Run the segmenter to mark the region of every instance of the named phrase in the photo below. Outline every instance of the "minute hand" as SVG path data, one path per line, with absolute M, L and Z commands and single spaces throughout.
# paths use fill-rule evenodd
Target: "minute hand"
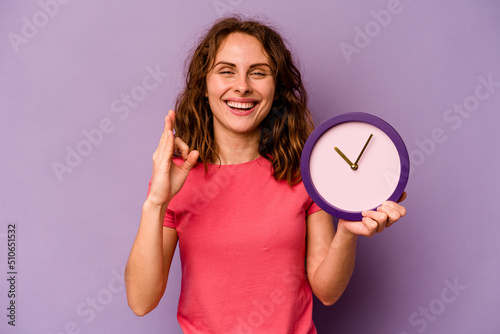
M 358 163 L 368 144 L 373 136 L 373 134 L 370 134 L 369 138 L 368 139 L 363 148 L 354 164 L 356 167 Z

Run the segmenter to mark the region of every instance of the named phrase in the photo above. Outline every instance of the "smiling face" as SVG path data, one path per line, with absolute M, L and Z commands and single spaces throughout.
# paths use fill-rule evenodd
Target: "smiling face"
M 261 123 L 270 111 L 274 99 L 275 89 L 275 82 L 270 60 L 263 48 L 262 44 L 254 37 L 244 33 L 231 33 L 222 43 L 216 55 L 213 68 L 207 76 L 207 90 L 206 94 L 213 116 L 215 141 L 219 143 L 222 138 L 249 137 L 258 141 Z

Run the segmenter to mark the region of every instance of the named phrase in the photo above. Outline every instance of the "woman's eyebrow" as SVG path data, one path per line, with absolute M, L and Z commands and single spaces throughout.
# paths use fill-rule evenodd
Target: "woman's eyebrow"
M 253 64 L 249 67 L 252 68 L 265 66 L 272 70 L 272 68 L 269 64 L 265 63 L 255 63 L 257 64 Z
M 224 65 L 232 67 L 236 67 L 236 65 L 232 63 L 224 61 L 221 61 L 217 63 L 213 66 L 215 67 L 219 65 Z
M 237 67 L 236 64 L 225 61 L 221 61 L 217 63 L 213 66 L 215 67 L 219 65 L 224 65 L 232 67 Z M 265 66 L 272 70 L 272 68 L 269 64 L 265 63 L 257 63 L 255 64 L 250 65 L 250 66 L 251 69 L 256 67 L 260 67 Z

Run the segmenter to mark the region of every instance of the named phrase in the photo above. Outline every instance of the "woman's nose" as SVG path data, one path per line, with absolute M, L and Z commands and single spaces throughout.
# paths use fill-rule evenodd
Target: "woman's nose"
M 241 75 L 236 79 L 234 90 L 242 94 L 249 93 L 250 93 L 252 89 L 250 84 L 249 79 L 246 75 Z

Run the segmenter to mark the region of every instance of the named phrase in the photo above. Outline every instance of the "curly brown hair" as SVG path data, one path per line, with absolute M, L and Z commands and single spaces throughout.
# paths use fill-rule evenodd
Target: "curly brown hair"
M 217 149 L 214 139 L 212 111 L 205 99 L 205 93 L 207 89 L 206 77 L 213 67 L 216 54 L 226 37 L 233 33 L 243 33 L 254 37 L 259 40 L 270 59 L 274 73 L 276 86 L 275 97 L 271 110 L 261 124 L 261 132 L 258 149 L 259 154 L 271 162 L 274 178 L 279 181 L 286 180 L 291 185 L 301 182 L 300 165 L 300 159 L 303 146 L 313 128 L 312 116 L 307 106 L 307 94 L 299 70 L 295 65 L 291 53 L 286 46 L 284 40 L 275 29 L 256 20 L 247 20 L 237 16 L 233 16 L 218 21 L 211 27 L 191 56 L 186 75 L 186 86 L 183 92 L 178 96 L 175 107 L 176 113 L 175 134 L 185 142 L 191 150 L 195 149 L 199 151 L 199 162 L 203 162 L 207 170 L 207 162 L 215 161 L 217 154 Z

